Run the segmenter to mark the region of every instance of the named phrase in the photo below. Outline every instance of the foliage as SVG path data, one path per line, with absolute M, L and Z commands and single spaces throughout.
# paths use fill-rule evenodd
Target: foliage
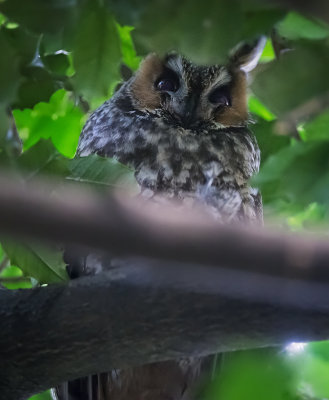
M 23 110 L 16 109 L 13 112 L 17 128 L 24 143 L 24 151 L 35 144 L 41 139 L 51 139 L 56 149 L 66 157 L 74 157 L 78 143 L 79 136 L 85 121 L 85 117 L 82 111 L 77 107 L 75 107 L 73 102 L 69 97 L 69 93 L 62 88 L 53 94 L 47 103 L 43 102 L 39 102 L 31 109 L 27 108 Z
M 328 49 L 329 27 L 325 22 L 282 9 L 260 0 L 184 0 L 180 2 L 172 0 L 119 0 L 28 0 L 0 0 L 0 50 L 2 57 L 0 64 L 0 162 L 2 167 L 12 168 L 27 185 L 36 176 L 54 176 L 71 182 L 90 185 L 99 189 L 133 183 L 133 171 L 112 160 L 99 157 L 74 158 L 80 132 L 89 112 L 111 96 L 124 71 L 137 69 L 142 56 L 151 51 L 162 53 L 174 49 L 201 63 L 219 63 L 224 61 L 228 51 L 240 41 L 264 34 L 269 37 L 261 59 L 261 64 L 251 87 L 249 105 L 255 125 L 250 125 L 258 140 L 262 154 L 261 172 L 252 182 L 262 190 L 267 223 L 271 216 L 291 230 L 314 229 L 320 224 L 324 233 L 328 232 L 329 197 L 329 108 L 317 107 L 310 118 L 296 121 L 296 131 L 289 136 L 276 135 L 278 119 L 285 118 L 309 101 L 321 98 L 329 94 L 329 54 Z M 329 397 L 329 388 L 325 378 L 329 372 L 328 343 L 306 345 L 304 351 L 293 357 L 273 351 L 240 353 L 227 356 L 219 378 L 210 385 L 207 398 L 248 399 L 268 398 L 279 399 Z M 17 244 L 4 240 L 0 253 L 0 267 L 0 282 L 8 288 L 26 288 L 32 285 L 50 283 L 67 279 L 61 251 L 30 242 Z M 282 46 L 284 50 L 278 60 L 275 54 Z M 17 125 L 19 138 L 15 133 L 12 117 Z M 49 399 L 49 393 L 35 398 Z M 16 278 L 9 283 L 8 278 Z
M 47 392 L 45 392 L 41 394 L 36 395 L 31 397 L 29 400 L 51 400 L 52 398 L 48 390 Z
M 227 354 L 223 354 L 216 371 L 214 378 L 205 391 L 205 398 L 210 400 L 216 398 L 230 400 L 253 400 L 257 399 L 284 400 L 295 400 L 323 398 L 328 398 L 329 392 L 328 376 L 329 370 L 329 342 L 319 342 L 310 344 L 300 343 L 293 343 L 282 350 L 274 349 L 246 351 Z

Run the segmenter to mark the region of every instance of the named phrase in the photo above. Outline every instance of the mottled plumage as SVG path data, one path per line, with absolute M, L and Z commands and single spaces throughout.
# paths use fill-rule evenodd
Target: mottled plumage
M 261 207 L 259 197 L 256 191 L 249 187 L 248 180 L 258 170 L 260 158 L 258 146 L 253 135 L 247 128 L 248 116 L 246 102 L 246 75 L 237 65 L 204 67 L 196 66 L 177 54 L 167 56 L 163 63 L 156 55 L 151 55 L 145 60 L 137 74 L 124 84 L 116 94 L 93 113 L 85 125 L 79 142 L 78 155 L 85 156 L 94 153 L 108 157 L 113 157 L 135 169 L 137 179 L 146 198 L 160 193 L 165 196 L 183 200 L 192 198 L 207 204 L 217 211 L 216 216 L 223 221 L 247 221 L 261 219 Z M 179 89 L 174 93 L 169 94 L 156 89 L 155 82 L 163 76 L 172 74 L 179 80 Z M 224 87 L 231 104 L 227 106 L 213 104 L 208 100 L 212 92 Z
M 223 222 L 262 222 L 262 208 L 260 196 L 256 190 L 250 187 L 248 181 L 259 169 L 260 153 L 256 140 L 247 127 L 248 120 L 247 101 L 247 73 L 257 63 L 264 41 L 260 40 L 255 47 L 245 46 L 239 47 L 231 56 L 227 65 L 219 66 L 197 66 L 178 54 L 170 54 L 163 59 L 154 54 L 147 56 L 136 74 L 123 84 L 113 97 L 92 113 L 81 134 L 77 154 L 82 157 L 94 153 L 106 157 L 112 157 L 133 168 L 143 196 L 149 200 L 172 199 L 183 204 L 205 204 L 215 218 Z M 59 388 L 57 394 L 60 399 L 69 400 L 81 399 L 92 400 L 101 391 L 100 399 L 113 400 L 174 400 L 191 398 L 190 387 L 199 373 L 201 359 L 190 358 L 149 365 L 82 378 Z M 84 272 L 97 271 L 96 265 L 101 264 L 94 255 L 89 255 L 86 259 Z

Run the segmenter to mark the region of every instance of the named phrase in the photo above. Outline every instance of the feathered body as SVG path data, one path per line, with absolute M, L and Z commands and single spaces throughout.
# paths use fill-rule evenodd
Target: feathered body
M 259 222 L 263 219 L 260 195 L 248 185 L 249 178 L 259 169 L 260 155 L 256 140 L 247 127 L 248 117 L 246 94 L 247 80 L 246 73 L 259 57 L 263 42 L 253 47 L 240 47 L 231 57 L 227 65 L 207 67 L 195 65 L 178 54 L 170 54 L 163 59 L 153 54 L 147 57 L 135 75 L 122 85 L 115 95 L 95 111 L 88 120 L 81 135 L 77 154 L 82 157 L 94 153 L 106 157 L 112 157 L 133 168 L 143 197 L 156 201 L 159 197 L 190 205 L 204 203 L 214 216 L 222 222 Z M 187 358 L 101 374 L 76 380 L 56 389 L 59 400 L 99 400 L 175 400 L 191 398 L 190 388 L 200 371 L 200 358 Z M 88 273 L 95 268 L 96 259 L 92 255 Z
M 247 127 L 248 116 L 246 102 L 246 74 L 239 69 L 229 68 L 224 66 L 204 67 L 197 66 L 178 55 L 169 55 L 163 63 L 155 55 L 151 55 L 144 62 L 137 74 L 124 84 L 116 94 L 93 113 L 83 129 L 78 148 L 78 155 L 85 156 L 94 153 L 108 157 L 114 157 L 124 164 L 131 166 L 136 172 L 136 178 L 145 196 L 152 197 L 158 194 L 184 201 L 192 199 L 206 203 L 214 209 L 218 218 L 224 221 L 247 221 L 261 219 L 261 203 L 258 193 L 248 185 L 248 181 L 253 174 L 258 171 L 260 159 L 259 149 L 254 137 Z M 175 93 L 175 101 L 166 94 L 156 90 L 154 82 L 172 73 L 177 77 L 179 88 Z M 224 87 L 230 99 L 231 106 L 212 105 L 208 99 L 213 92 Z M 186 118 L 187 106 L 191 115 Z

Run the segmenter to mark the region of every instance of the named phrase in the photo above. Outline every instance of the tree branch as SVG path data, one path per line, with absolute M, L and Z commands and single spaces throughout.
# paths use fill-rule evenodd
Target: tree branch
M 72 281 L 67 285 L 57 285 L 22 291 L 0 291 L 0 316 L 2 328 L 0 332 L 1 365 L 0 374 L 1 395 L 8 400 L 20 400 L 66 380 L 108 370 L 186 356 L 203 356 L 209 353 L 255 347 L 284 344 L 290 341 L 304 341 L 325 339 L 329 335 L 328 312 L 328 286 L 318 283 L 305 283 L 294 280 L 286 280 L 224 269 L 204 267 L 141 262 L 127 263 L 119 268 L 90 278 L 82 278 Z M 179 266 L 180 274 L 176 274 Z
M 240 226 L 225 226 L 214 222 L 205 214 L 194 209 L 189 211 L 163 205 L 153 208 L 153 204 L 111 196 L 103 197 L 79 188 L 69 186 L 60 188 L 53 184 L 34 185 L 30 182 L 28 187 L 24 187 L 13 180 L 0 177 L 0 231 L 11 235 L 32 237 L 41 240 L 54 240 L 63 243 L 71 243 L 109 252 L 116 256 L 139 256 L 171 261 L 215 266 L 219 265 L 283 277 L 289 277 L 307 280 L 329 281 L 328 261 L 329 257 L 329 246 L 327 240 L 311 237 Z M 48 196 L 53 191 L 57 194 Z

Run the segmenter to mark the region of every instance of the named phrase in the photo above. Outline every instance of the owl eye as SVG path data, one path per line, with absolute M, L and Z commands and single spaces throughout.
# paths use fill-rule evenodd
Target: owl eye
M 211 92 L 208 98 L 211 103 L 220 106 L 231 106 L 231 98 L 230 96 L 228 87 L 220 87 Z
M 179 81 L 175 74 L 168 71 L 169 72 L 162 76 L 155 82 L 155 86 L 157 90 L 165 92 L 175 92 L 178 90 L 179 86 Z

